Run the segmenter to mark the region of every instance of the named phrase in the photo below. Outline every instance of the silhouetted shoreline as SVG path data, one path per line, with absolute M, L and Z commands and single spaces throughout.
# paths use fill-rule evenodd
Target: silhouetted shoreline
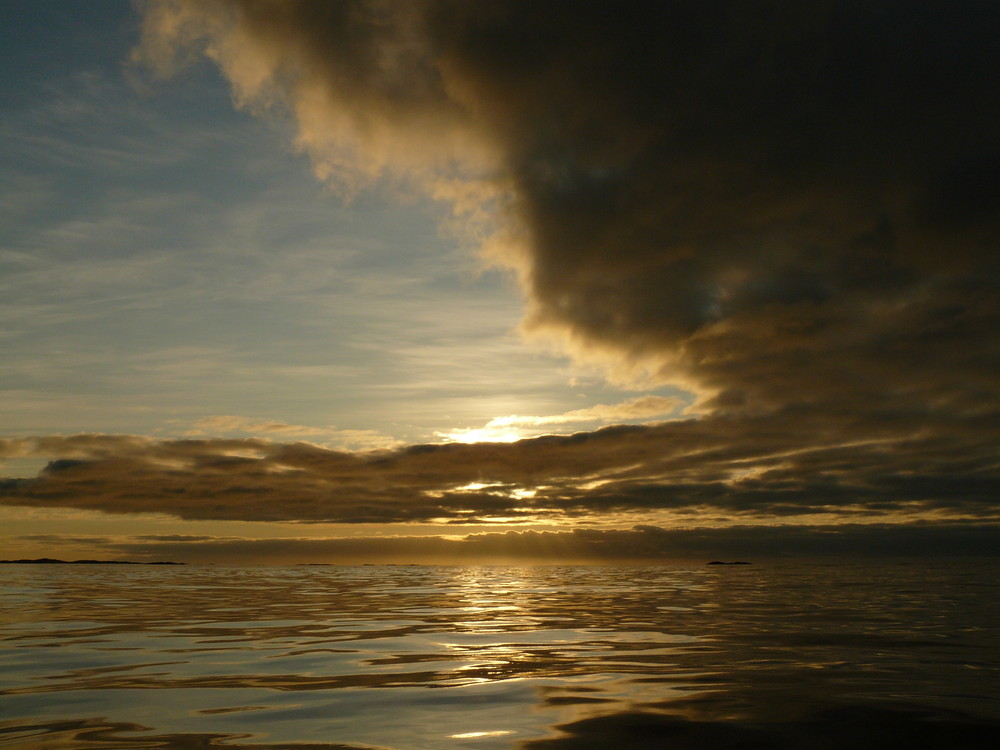
M 118 565 L 185 565 L 181 562 L 165 561 L 143 562 L 121 560 L 106 560 L 86 559 L 74 560 L 70 561 L 50 558 L 40 558 L 36 559 L 0 560 L 0 564 L 70 564 L 74 565 L 87 564 Z
M 707 565 L 749 565 L 753 563 L 746 561 L 724 561 L 714 560 L 707 563 Z

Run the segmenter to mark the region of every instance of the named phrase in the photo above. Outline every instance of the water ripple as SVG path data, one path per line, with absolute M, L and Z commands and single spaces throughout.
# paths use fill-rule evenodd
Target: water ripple
M 505 748 L 662 747 L 668 737 L 672 748 L 878 746 L 853 736 L 876 721 L 927 748 L 961 747 L 998 722 L 1000 572 L 956 564 L 868 568 L 859 566 L 647 567 L 293 567 L 281 568 L 20 566 L 3 569 L 0 616 L 0 744 L 9 748 L 276 747 L 289 743 L 322 748 Z

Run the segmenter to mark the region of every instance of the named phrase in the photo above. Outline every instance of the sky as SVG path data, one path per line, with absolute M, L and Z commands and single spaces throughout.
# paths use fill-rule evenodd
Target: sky
M 226 563 L 600 561 L 756 557 L 996 554 L 1000 547 L 1000 262 L 1000 46 L 1000 6 L 987 2 L 609 2 L 386 0 L 96 0 L 1 4 L 0 129 L 0 558 L 61 557 Z

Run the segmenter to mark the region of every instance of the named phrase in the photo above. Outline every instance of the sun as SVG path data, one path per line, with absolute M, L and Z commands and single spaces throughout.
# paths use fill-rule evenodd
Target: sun
M 456 442 L 469 444 L 486 442 L 503 443 L 511 443 L 524 439 L 525 435 L 521 434 L 518 430 L 510 427 L 487 427 L 481 428 L 457 429 L 450 432 L 441 432 L 435 433 L 447 442 Z

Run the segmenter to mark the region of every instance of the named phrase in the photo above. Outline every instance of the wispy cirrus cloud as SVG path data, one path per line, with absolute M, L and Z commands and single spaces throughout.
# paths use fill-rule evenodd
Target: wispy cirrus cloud
M 301 440 L 308 439 L 331 448 L 346 450 L 372 450 L 396 447 L 400 445 L 400 441 L 389 436 L 381 434 L 374 430 L 343 430 L 332 427 L 301 425 L 294 425 L 279 421 L 232 415 L 214 415 L 197 419 L 183 431 L 185 437 L 212 437 L 231 434 L 246 435 L 255 435 L 274 440 Z
M 482 428 L 460 428 L 447 432 L 438 432 L 437 436 L 449 441 L 464 442 L 506 442 L 539 435 L 552 430 L 562 432 L 566 426 L 573 425 L 581 426 L 585 429 L 595 424 L 624 423 L 636 421 L 648 421 L 656 417 L 663 417 L 678 410 L 685 403 L 681 398 L 648 395 L 631 399 L 617 404 L 598 404 L 585 408 L 571 410 L 560 414 L 541 416 L 511 415 L 490 419 Z
M 524 426 L 530 427 L 588 422 L 624 422 L 630 420 L 642 420 L 665 416 L 675 411 L 683 404 L 682 400 L 673 397 L 651 396 L 642 396 L 617 404 L 598 404 L 590 407 L 568 411 L 561 414 L 544 416 L 529 416 L 513 415 L 494 418 L 487 423 L 487 427 Z

